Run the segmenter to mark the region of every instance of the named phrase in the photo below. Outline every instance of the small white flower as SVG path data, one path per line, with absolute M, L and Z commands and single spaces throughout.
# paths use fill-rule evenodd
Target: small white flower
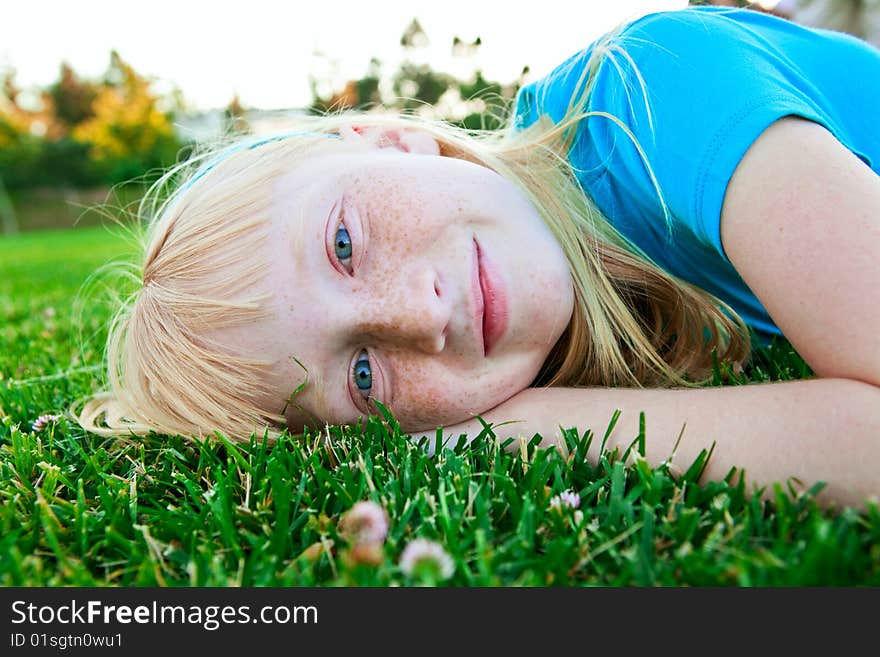
M 550 509 L 561 512 L 566 509 L 577 509 L 581 503 L 580 497 L 575 491 L 567 490 L 551 498 L 549 502 Z
M 409 576 L 424 568 L 431 568 L 439 578 L 444 579 L 451 577 L 455 569 L 452 558 L 439 543 L 427 539 L 417 538 L 408 544 L 401 555 L 399 565 L 402 571 Z
M 52 414 L 43 414 L 38 417 L 32 424 L 32 431 L 37 432 L 41 431 L 48 423 L 52 422 L 56 422 L 60 417 L 60 415 Z
M 383 543 L 387 535 L 389 527 L 389 516 L 382 506 L 372 501 L 359 501 L 341 518 L 339 525 L 340 532 L 354 544 L 379 544 Z

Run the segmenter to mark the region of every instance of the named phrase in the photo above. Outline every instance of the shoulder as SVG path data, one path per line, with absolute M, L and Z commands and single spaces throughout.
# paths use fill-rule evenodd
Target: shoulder
M 696 49 L 704 50 L 710 46 L 714 51 L 726 44 L 740 41 L 748 30 L 743 28 L 754 23 L 751 10 L 701 6 L 647 14 L 608 33 L 604 40 L 607 44 L 624 45 L 633 52 L 650 51 L 652 55 L 674 55 Z
M 697 6 L 648 14 L 610 32 L 593 45 L 612 55 L 620 53 L 629 65 L 652 74 L 680 74 L 712 72 L 742 79 L 759 77 L 762 71 L 791 70 L 793 62 L 809 60 L 812 67 L 831 50 L 835 51 L 852 49 L 855 40 L 848 35 L 822 30 L 812 29 L 774 15 L 754 10 L 737 8 Z M 613 68 L 623 68 L 612 61 Z
M 723 43 L 733 43 L 736 39 L 735 19 L 741 13 L 753 13 L 746 10 L 731 10 L 714 7 L 694 7 L 684 9 L 651 13 L 618 26 L 571 55 L 542 77 L 522 87 L 518 92 L 515 103 L 516 127 L 521 128 L 530 124 L 541 114 L 548 114 L 555 120 L 559 119 L 567 107 L 567 101 L 571 100 L 584 85 L 589 85 L 590 68 L 595 67 L 598 78 L 613 79 L 612 84 L 618 84 L 622 78 L 626 87 L 630 88 L 646 77 L 659 77 L 677 74 L 683 63 L 693 72 L 696 66 L 707 65 L 706 53 L 710 48 L 717 63 Z M 719 39 L 725 32 L 729 38 Z
M 736 168 L 725 195 L 721 223 L 721 239 L 733 265 L 801 355 L 820 376 L 838 376 L 880 383 L 880 343 L 876 330 L 880 317 L 880 306 L 865 301 L 874 298 L 880 283 L 880 229 L 876 217 L 880 215 L 880 177 L 822 126 L 796 117 L 787 117 L 771 125 L 753 143 Z
M 643 38 L 650 42 L 669 41 L 669 45 L 675 47 L 686 46 L 689 41 L 711 39 L 717 46 L 718 40 L 727 37 L 741 38 L 755 35 L 767 30 L 788 30 L 803 31 L 803 27 L 779 17 L 749 9 L 712 6 L 692 6 L 687 8 L 650 13 L 624 24 L 607 35 L 612 37 L 618 35 L 625 38 Z

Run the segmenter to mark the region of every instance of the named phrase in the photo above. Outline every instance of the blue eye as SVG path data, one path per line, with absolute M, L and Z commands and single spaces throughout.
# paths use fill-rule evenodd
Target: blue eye
M 354 365 L 352 373 L 353 379 L 359 391 L 365 398 L 369 396 L 372 386 L 372 372 L 369 358 L 366 351 L 362 351 Z
M 349 267 L 352 254 L 352 244 L 350 236 L 344 224 L 341 221 L 337 228 L 334 240 L 334 247 L 336 256 L 345 267 Z

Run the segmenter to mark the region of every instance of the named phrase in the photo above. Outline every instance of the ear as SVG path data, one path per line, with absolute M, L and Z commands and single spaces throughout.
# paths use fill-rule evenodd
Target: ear
M 339 135 L 345 140 L 365 142 L 379 149 L 391 148 L 403 152 L 426 155 L 440 155 L 440 146 L 436 139 L 426 133 L 412 129 L 387 128 L 379 126 L 357 126 L 345 125 L 340 128 Z

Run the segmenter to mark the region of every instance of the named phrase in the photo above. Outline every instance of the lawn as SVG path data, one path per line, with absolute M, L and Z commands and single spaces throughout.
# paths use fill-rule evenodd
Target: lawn
M 432 457 L 401 435 L 392 421 L 373 420 L 352 430 L 330 429 L 301 441 L 286 437 L 270 448 L 257 436 L 248 445 L 233 445 L 220 436 L 201 445 L 165 435 L 127 443 L 86 434 L 63 415 L 70 404 L 100 385 L 101 346 L 110 306 L 78 293 L 92 270 L 129 250 L 127 242 L 108 229 L 92 227 L 0 237 L 0 586 L 327 586 L 435 584 L 461 586 L 693 585 L 708 586 L 880 585 L 880 509 L 825 511 L 809 493 L 794 494 L 780 485 L 768 503 L 733 480 L 699 484 L 700 459 L 680 477 L 638 459 L 638 436 L 634 436 L 633 459 L 607 451 L 596 464 L 582 458 L 588 441 L 602 441 L 603 435 L 568 433 L 569 458 L 528 445 L 511 454 L 485 436 Z M 780 342 L 758 356 L 739 382 L 803 378 L 809 371 L 787 343 Z M 413 569 L 404 552 L 418 538 L 451 557 L 450 569 L 429 556 Z M 362 518 L 362 532 L 353 531 L 352 507 L 362 499 L 377 503 L 388 516 L 387 537 L 379 508 Z M 46 413 L 62 416 L 36 426 L 33 422 Z M 650 440 L 651 417 L 645 418 L 643 439 Z M 373 528 L 373 542 L 357 538 Z

